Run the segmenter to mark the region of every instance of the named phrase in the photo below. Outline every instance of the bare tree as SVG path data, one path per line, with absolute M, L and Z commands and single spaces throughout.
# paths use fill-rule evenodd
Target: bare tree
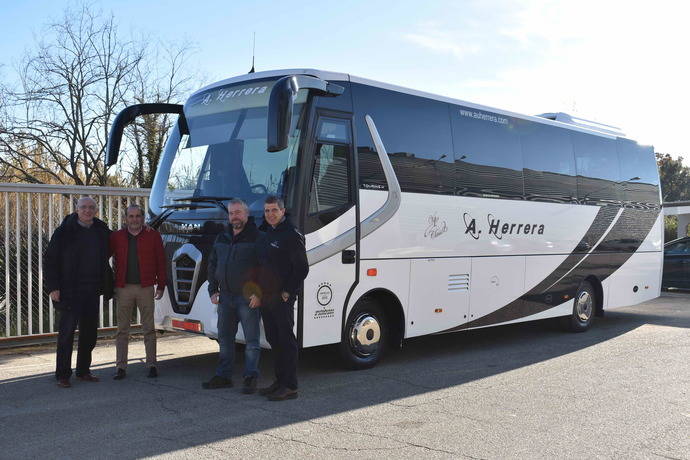
M 48 35 L 52 40 L 39 43 L 36 51 L 25 58 L 19 71 L 20 89 L 8 92 L 5 113 L 0 129 L 0 165 L 6 168 L 11 178 L 29 182 L 48 182 L 105 185 L 108 179 L 103 159 L 110 121 L 122 105 L 132 86 L 131 74 L 143 60 L 143 50 L 134 43 L 120 39 L 113 16 L 103 17 L 84 6 L 76 12 L 67 11 L 62 21 L 48 25 Z
M 199 76 L 186 70 L 185 64 L 193 48 L 189 43 L 165 45 L 158 45 L 152 50 L 146 50 L 146 58 L 139 63 L 132 74 L 132 85 L 129 104 L 148 103 L 181 103 L 193 84 L 199 82 Z M 132 123 L 127 131 L 131 151 L 124 155 L 129 163 L 130 185 L 147 188 L 152 186 L 157 166 L 171 127 L 178 117 L 167 114 L 153 114 L 140 117 Z

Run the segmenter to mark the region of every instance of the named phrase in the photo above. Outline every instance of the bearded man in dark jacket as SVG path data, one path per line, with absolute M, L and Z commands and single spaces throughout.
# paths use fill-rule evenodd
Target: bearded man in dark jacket
M 257 273 L 258 261 L 255 243 L 260 234 L 255 225 L 249 218 L 249 211 L 246 203 L 238 199 L 233 199 L 228 204 L 228 215 L 230 231 L 219 234 L 212 249 L 208 265 L 208 288 L 211 302 L 217 306 L 217 333 L 219 348 L 219 360 L 215 375 L 208 381 L 201 384 L 204 389 L 215 389 L 232 387 L 232 376 L 234 360 L 235 338 L 238 328 L 238 323 L 241 323 L 246 343 L 242 393 L 249 394 L 256 392 L 259 371 L 258 366 L 260 355 L 260 314 L 258 308 L 261 295 L 257 282 Z
M 76 212 L 67 216 L 53 234 L 47 248 L 44 258 L 44 282 L 54 306 L 60 313 L 55 376 L 60 387 L 67 388 L 71 386 L 70 379 L 72 373 L 71 360 L 75 329 L 79 328 L 76 375 L 81 381 L 96 382 L 100 380 L 90 372 L 92 351 L 96 344 L 99 313 L 99 297 L 111 298 L 113 290 L 113 277 L 109 262 L 109 240 L 110 230 L 104 222 L 96 218 L 97 208 L 96 202 L 91 197 L 83 197 L 78 200 Z

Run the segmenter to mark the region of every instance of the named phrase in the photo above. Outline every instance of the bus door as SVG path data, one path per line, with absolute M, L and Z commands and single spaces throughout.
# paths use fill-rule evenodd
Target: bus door
M 340 342 L 342 313 L 348 294 L 356 279 L 357 261 L 357 237 L 358 229 L 357 196 L 351 115 L 333 111 L 316 110 L 310 149 L 313 153 L 304 164 L 312 170 L 307 172 L 303 192 L 306 196 L 303 214 L 304 218 L 303 225 L 310 268 L 309 274 L 304 283 L 303 300 L 301 308 L 301 325 L 298 320 L 298 336 L 304 347 Z

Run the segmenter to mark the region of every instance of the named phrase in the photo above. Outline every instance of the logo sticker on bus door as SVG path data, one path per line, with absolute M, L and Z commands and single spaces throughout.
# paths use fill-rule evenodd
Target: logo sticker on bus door
M 327 282 L 319 284 L 316 295 L 317 301 L 319 305 L 324 308 L 318 309 L 314 312 L 314 319 L 329 318 L 333 318 L 335 312 L 333 308 L 326 307 L 331 303 L 333 295 L 331 284 Z
M 317 299 L 318 303 L 322 306 L 326 306 L 331 302 L 332 298 L 332 291 L 330 283 L 321 283 L 317 291 Z

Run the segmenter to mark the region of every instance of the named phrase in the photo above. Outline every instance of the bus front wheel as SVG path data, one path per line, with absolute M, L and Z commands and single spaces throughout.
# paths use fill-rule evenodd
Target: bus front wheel
M 571 332 L 584 332 L 591 326 L 596 309 L 597 301 L 596 292 L 591 283 L 587 281 L 583 281 L 579 287 L 576 295 L 574 299 L 573 311 L 571 315 L 563 318 L 563 324 L 566 329 Z
M 375 366 L 379 361 L 383 353 L 388 330 L 386 326 L 385 315 L 382 309 L 374 300 L 364 298 L 358 301 L 346 321 L 341 341 L 339 345 L 339 350 L 345 364 L 349 369 L 366 369 Z

